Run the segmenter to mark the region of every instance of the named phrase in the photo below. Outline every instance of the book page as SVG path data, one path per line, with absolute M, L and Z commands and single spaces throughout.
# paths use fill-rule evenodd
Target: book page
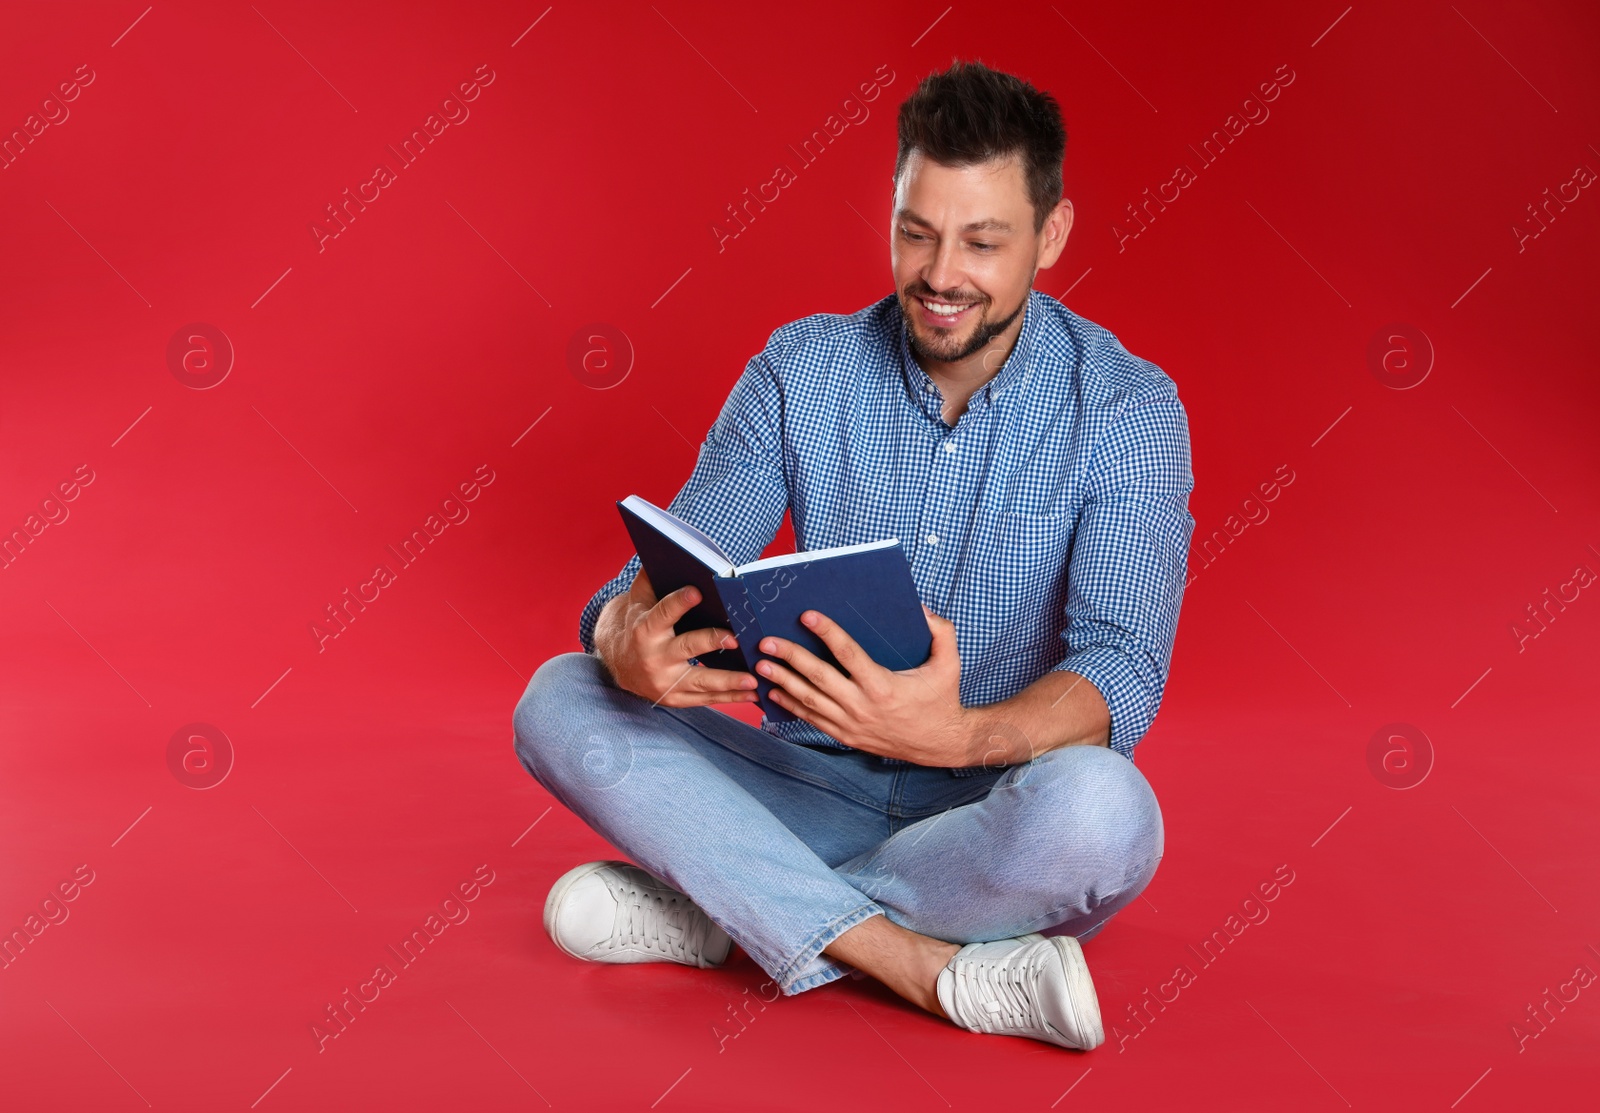
M 631 495 L 621 501 L 629 508 L 679 545 L 692 556 L 721 576 L 730 576 L 734 574 L 733 562 L 711 538 L 688 522 L 636 495 Z
M 867 551 L 899 545 L 899 538 L 892 537 L 883 540 L 818 550 L 812 550 L 773 556 L 738 566 L 733 571 L 737 575 L 752 571 L 840 556 L 851 553 Z

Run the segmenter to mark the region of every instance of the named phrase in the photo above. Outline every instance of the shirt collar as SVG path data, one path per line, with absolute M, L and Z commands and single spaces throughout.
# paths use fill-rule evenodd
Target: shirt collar
M 1019 397 L 1032 362 L 1032 353 L 1043 316 L 1035 307 L 1034 302 L 1037 292 L 1030 289 L 1024 304 L 1022 328 L 1010 354 L 998 373 L 974 393 L 968 404 L 969 410 L 988 405 L 1002 406 Z M 942 419 L 942 392 L 911 353 L 904 317 L 897 313 L 900 355 L 903 373 L 912 398 L 933 418 Z

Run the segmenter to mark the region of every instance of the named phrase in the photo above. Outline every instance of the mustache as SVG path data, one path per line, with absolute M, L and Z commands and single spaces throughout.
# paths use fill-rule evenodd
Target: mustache
M 980 297 L 966 298 L 950 297 L 928 289 L 907 290 L 908 296 L 934 300 L 956 305 L 974 305 L 982 303 L 985 299 Z

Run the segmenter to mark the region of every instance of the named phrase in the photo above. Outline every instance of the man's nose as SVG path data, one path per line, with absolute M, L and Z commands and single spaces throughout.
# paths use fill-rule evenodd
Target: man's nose
M 946 243 L 938 248 L 931 266 L 924 276 L 924 280 L 935 293 L 942 293 L 961 289 L 963 282 L 963 276 L 958 256 L 956 255 L 957 245 Z

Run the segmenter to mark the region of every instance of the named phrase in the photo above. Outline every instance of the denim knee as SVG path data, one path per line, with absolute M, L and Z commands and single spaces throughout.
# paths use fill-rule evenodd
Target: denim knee
M 574 721 L 597 688 L 607 682 L 604 665 L 596 656 L 574 651 L 559 654 L 548 659 L 537 669 L 515 707 L 513 719 L 515 751 L 524 768 L 543 783 L 547 783 L 541 770 L 540 755 L 552 748 L 566 748 L 575 727 L 581 725 Z
M 1009 786 L 1031 795 L 1030 809 L 1037 817 L 1038 830 L 1056 839 L 1064 857 L 1100 863 L 1107 873 L 1106 883 L 1139 890 L 1149 882 L 1164 851 L 1164 826 L 1154 791 L 1131 760 L 1103 746 L 1075 745 L 1055 749 L 1012 771 L 996 785 L 997 790 Z

